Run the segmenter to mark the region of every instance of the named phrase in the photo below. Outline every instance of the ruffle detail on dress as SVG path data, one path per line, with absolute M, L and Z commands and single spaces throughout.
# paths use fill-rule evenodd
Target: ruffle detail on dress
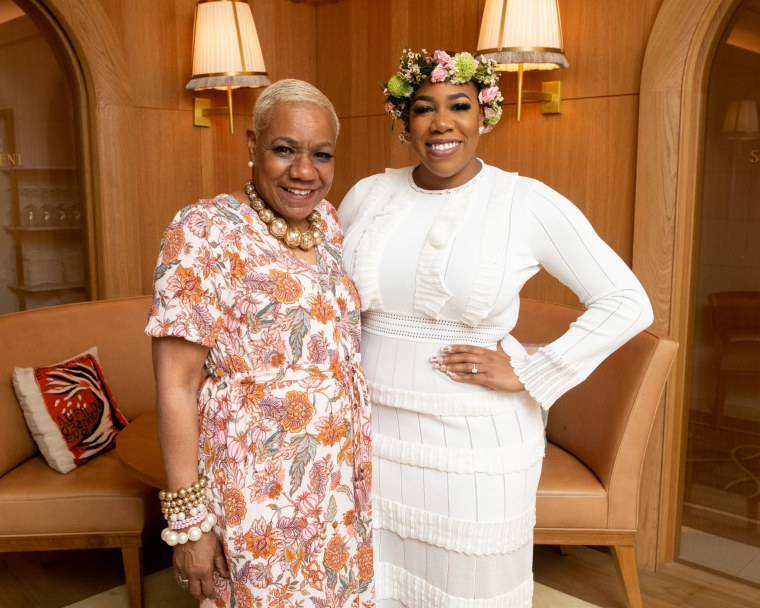
M 584 378 L 577 373 L 563 358 L 548 347 L 544 346 L 538 349 L 534 354 L 530 355 L 519 361 L 513 361 L 513 369 L 527 391 L 544 409 L 548 409 L 556 400 L 568 390 L 581 382 Z
M 511 393 L 500 391 L 489 391 L 485 390 L 474 392 L 450 393 L 444 394 L 428 393 L 402 389 L 398 389 L 385 385 L 374 383 L 369 383 L 371 403 L 435 416 L 489 416 L 503 414 L 513 409 L 515 403 L 524 400 L 527 396 L 524 392 L 518 393 Z
M 392 184 L 398 182 L 394 175 L 399 170 L 386 170 L 385 174 L 378 176 L 361 207 L 356 219 L 347 233 L 346 237 L 356 229 L 362 230 L 362 234 L 357 245 L 354 258 L 353 268 L 350 274 L 361 297 L 361 310 L 373 309 L 383 309 L 382 297 L 379 284 L 379 265 L 384 247 L 394 230 L 404 219 L 403 209 L 411 207 L 407 191 L 391 193 L 388 198 L 388 191 Z
M 532 542 L 533 530 L 535 523 L 535 509 L 531 508 L 523 514 L 509 520 L 499 521 L 472 521 L 450 518 L 443 515 L 410 507 L 375 495 L 373 499 L 373 525 L 375 529 L 384 529 L 392 532 L 403 538 L 409 538 L 457 552 L 470 555 L 489 555 L 510 553 Z
M 448 594 L 420 578 L 401 568 L 386 562 L 376 563 L 375 574 L 377 599 L 395 599 L 409 608 L 529 608 L 532 604 L 533 589 L 534 585 L 532 578 L 524 582 L 508 593 L 488 598 L 475 599 L 458 597 Z
M 480 242 L 480 254 L 470 295 L 464 311 L 459 320 L 466 325 L 475 326 L 488 316 L 493 307 L 501 279 L 498 275 L 501 268 L 500 263 L 508 246 L 504 239 L 509 235 L 509 222 L 515 185 L 517 181 L 517 173 L 498 172 L 493 184 L 485 212 L 483 229 Z
M 543 459 L 545 451 L 545 440 L 542 434 L 524 443 L 501 448 L 487 448 L 475 449 L 432 446 L 402 441 L 383 435 L 376 435 L 373 439 L 373 455 L 393 462 L 451 473 L 462 474 L 481 473 L 497 475 L 526 471 Z
M 414 304 L 415 311 L 437 320 L 441 310 L 453 295 L 446 286 L 444 280 L 446 267 L 455 238 L 462 219 L 469 211 L 475 191 L 472 186 L 487 169 L 483 165 L 481 171 L 465 186 L 445 192 L 445 199 L 427 234 L 418 258 Z

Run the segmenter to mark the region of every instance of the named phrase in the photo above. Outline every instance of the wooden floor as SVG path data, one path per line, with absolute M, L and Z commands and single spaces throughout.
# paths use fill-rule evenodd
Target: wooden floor
M 4 608 L 59 608 L 124 582 L 119 550 L 93 550 L 31 553 L 0 553 L 0 605 Z M 746 585 L 678 564 L 668 564 L 660 573 L 640 573 L 644 608 L 760 608 L 760 587 Z M 606 551 L 582 547 L 570 547 L 568 556 L 561 555 L 556 547 L 536 547 L 534 568 L 536 581 L 592 603 L 602 608 L 628 608 L 611 558 Z M 171 555 L 161 540 L 148 542 L 145 552 L 146 573 L 171 565 Z
M 659 573 L 641 572 L 640 579 L 644 608 L 760 608 L 760 587 L 748 585 L 680 564 L 672 563 L 665 565 Z M 584 547 L 568 547 L 569 555 L 562 556 L 556 547 L 546 546 L 536 546 L 534 556 L 534 576 L 536 581 L 579 598 L 603 608 L 627 608 L 627 603 L 611 557 L 607 551 Z

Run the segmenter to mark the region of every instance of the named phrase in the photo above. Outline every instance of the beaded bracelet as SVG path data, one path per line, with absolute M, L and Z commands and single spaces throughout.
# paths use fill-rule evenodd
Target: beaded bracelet
M 168 521 L 169 528 L 174 530 L 181 529 L 201 523 L 208 514 L 206 507 L 202 506 L 199 510 L 191 509 L 191 511 L 195 510 L 196 512 L 185 518 L 180 518 Z
M 210 532 L 217 521 L 217 517 L 212 512 L 205 516 L 200 526 L 192 526 L 186 531 L 177 531 L 167 527 L 161 533 L 161 538 L 170 546 L 174 546 L 178 544 L 184 544 L 190 541 L 196 541 L 200 539 L 203 533 Z
M 201 477 L 198 481 L 185 488 L 181 488 L 174 492 L 166 490 L 159 491 L 158 497 L 161 501 L 161 509 L 167 522 L 181 521 L 187 518 L 197 515 L 200 508 L 204 506 L 205 502 L 205 489 L 207 482 L 206 477 Z

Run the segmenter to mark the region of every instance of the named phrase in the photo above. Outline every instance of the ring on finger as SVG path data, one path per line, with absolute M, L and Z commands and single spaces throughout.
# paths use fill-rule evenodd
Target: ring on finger
M 189 583 L 189 579 L 183 577 L 181 573 L 177 573 L 177 579 L 180 586 L 185 586 Z
M 471 373 L 473 374 L 477 374 L 478 372 L 478 370 L 475 363 L 473 362 Z

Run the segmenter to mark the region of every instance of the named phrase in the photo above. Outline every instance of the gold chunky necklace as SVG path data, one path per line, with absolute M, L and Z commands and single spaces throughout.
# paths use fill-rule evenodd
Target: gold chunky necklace
M 315 209 L 305 218 L 309 223 L 309 228 L 303 232 L 289 224 L 284 218 L 277 216 L 259 195 L 252 181 L 245 182 L 245 191 L 251 203 L 251 207 L 257 212 L 260 219 L 268 226 L 271 235 L 293 248 L 297 247 L 306 251 L 321 243 L 324 239 L 323 224 L 320 213 Z

